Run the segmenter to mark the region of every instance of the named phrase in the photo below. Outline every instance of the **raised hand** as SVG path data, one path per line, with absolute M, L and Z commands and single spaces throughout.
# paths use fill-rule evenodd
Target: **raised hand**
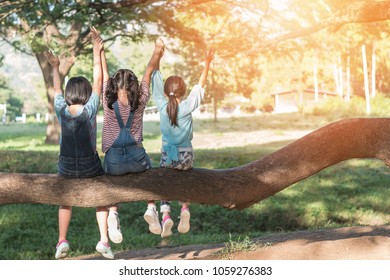
M 162 38 L 158 38 L 156 41 L 155 46 L 156 52 L 157 50 L 160 54 L 160 58 L 164 55 L 165 47 L 164 40 L 163 42 Z
M 101 38 L 99 33 L 96 28 L 92 26 L 91 28 L 90 26 L 90 36 L 92 40 L 93 47 L 95 51 L 100 51 L 104 49 L 104 44 L 102 38 Z
M 206 64 L 210 64 L 214 58 L 215 52 L 215 50 L 213 49 L 209 49 L 211 50 L 207 50 L 205 54 L 205 62 Z
M 56 57 L 52 52 L 53 51 L 46 51 L 44 54 L 50 64 L 53 68 L 58 67 L 60 65 L 60 61 L 57 55 Z

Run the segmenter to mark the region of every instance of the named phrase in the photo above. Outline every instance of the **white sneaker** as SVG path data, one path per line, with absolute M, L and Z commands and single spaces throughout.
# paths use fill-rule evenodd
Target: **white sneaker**
M 114 243 L 121 243 L 123 239 L 123 237 L 120 228 L 120 223 L 118 215 L 118 213 L 110 211 L 108 217 L 107 221 L 108 225 L 108 233 L 110 240 Z
M 171 234 L 172 236 L 172 230 L 171 230 L 174 224 L 170 216 L 165 216 L 162 223 L 162 229 L 161 236 L 162 238 L 169 237 Z
M 66 257 L 70 248 L 69 243 L 67 240 L 63 240 L 59 242 L 56 247 L 56 251 L 55 258 L 57 259 L 61 259 Z
M 180 221 L 178 227 L 178 231 L 181 233 L 187 233 L 190 229 L 190 213 L 188 208 L 183 208 L 181 211 L 180 217 Z
M 96 250 L 103 255 L 103 257 L 107 258 L 108 259 L 114 259 L 114 254 L 111 249 L 108 243 L 99 242 L 96 246 Z
M 145 221 L 149 224 L 149 231 L 154 234 L 160 235 L 162 230 L 161 227 L 159 220 L 158 214 L 155 207 L 148 207 L 148 208 L 145 213 L 144 216 Z

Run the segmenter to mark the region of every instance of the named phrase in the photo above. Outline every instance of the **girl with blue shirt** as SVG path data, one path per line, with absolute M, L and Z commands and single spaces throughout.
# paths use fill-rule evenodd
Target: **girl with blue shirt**
M 192 146 L 193 132 L 193 125 L 192 112 L 199 107 L 203 99 L 205 90 L 205 86 L 210 65 L 214 57 L 214 50 L 208 50 L 205 56 L 205 65 L 198 84 L 193 87 L 189 95 L 186 99 L 183 98 L 186 93 L 186 85 L 183 79 L 178 76 L 171 76 L 164 82 L 159 67 L 159 61 L 152 76 L 152 95 L 160 114 L 160 127 L 162 134 L 162 147 L 161 152 L 160 167 L 171 168 L 179 170 L 188 170 L 192 168 L 194 158 Z M 162 214 L 162 222 L 160 225 L 155 203 L 151 200 L 143 217 L 149 225 L 149 230 L 155 234 L 160 234 L 163 238 L 172 235 L 173 221 L 170 216 L 170 201 L 161 201 L 160 210 Z M 187 233 L 190 228 L 190 220 L 189 203 L 180 203 L 182 205 L 178 230 L 181 233 Z
M 100 53 L 103 48 L 103 42 L 96 29 L 92 27 L 90 33 L 93 45 L 93 83 L 92 87 L 87 79 L 81 76 L 71 78 L 67 83 L 65 90 L 65 98 L 62 94 L 59 70 L 60 62 L 57 56 L 54 56 L 51 52 L 47 52 L 46 56 L 53 69 L 53 80 L 55 95 L 54 104 L 57 117 L 61 126 L 60 147 L 60 152 L 58 164 L 58 174 L 66 178 L 88 178 L 98 176 L 104 174 L 100 159 L 96 149 L 96 116 L 99 106 L 100 98 L 102 87 L 102 71 L 100 59 Z M 66 238 L 72 214 L 72 206 L 60 206 L 58 215 L 59 223 L 59 235 L 55 257 L 59 259 L 66 257 L 70 248 L 69 242 Z M 97 251 L 107 258 L 113 259 L 114 256 L 108 243 L 107 222 L 102 224 L 98 222 L 101 238 L 96 247 Z M 105 207 L 97 207 L 97 216 L 101 208 L 106 209 Z

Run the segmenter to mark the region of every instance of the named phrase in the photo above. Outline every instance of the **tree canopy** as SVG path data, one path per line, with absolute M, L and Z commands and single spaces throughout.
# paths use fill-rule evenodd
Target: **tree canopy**
M 54 116 L 51 69 L 41 52 L 49 48 L 59 54 L 61 62 L 60 71 L 62 83 L 69 73 L 79 56 L 89 52 L 91 48 L 88 39 L 89 26 L 96 26 L 107 43 L 121 38 L 135 41 L 152 39 L 163 34 L 170 38 L 169 43 L 170 50 L 183 56 L 184 66 L 178 68 L 184 75 L 195 79 L 198 75 L 198 65 L 205 48 L 212 46 L 218 51 L 210 81 L 210 91 L 215 102 L 222 99 L 227 92 L 239 92 L 245 96 L 250 97 L 261 82 L 260 78 L 267 69 L 269 62 L 279 58 L 292 59 L 295 63 L 303 61 L 303 52 L 323 52 L 324 58 L 329 51 L 340 52 L 357 42 L 369 38 L 380 39 L 387 36 L 383 30 L 388 27 L 388 20 L 390 16 L 390 1 L 351 0 L 345 1 L 321 0 L 310 1 L 304 0 L 277 1 L 265 0 L 256 1 L 250 0 L 130 0 L 108 1 L 60 0 L 30 1 L 15 0 L 17 1 L 1 1 L 0 6 L 0 37 L 17 50 L 35 56 L 41 68 L 45 84 L 48 103 L 48 111 L 52 118 L 48 126 L 46 142 L 58 142 L 58 124 Z M 376 23 L 363 28 L 343 28 L 350 23 Z M 358 34 L 370 35 L 359 39 Z

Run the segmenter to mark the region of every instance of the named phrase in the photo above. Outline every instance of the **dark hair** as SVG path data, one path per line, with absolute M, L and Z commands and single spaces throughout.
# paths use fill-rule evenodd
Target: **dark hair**
M 184 81 L 181 77 L 177 76 L 171 76 L 165 81 L 164 88 L 164 92 L 167 96 L 168 98 L 167 113 L 169 117 L 172 126 L 177 126 L 177 125 L 178 103 L 176 99 L 176 97 L 180 97 L 180 98 L 184 96 L 186 92 L 186 85 Z
M 67 105 L 74 105 L 78 104 L 85 105 L 88 101 L 90 97 L 92 92 L 92 88 L 90 83 L 86 78 L 81 76 L 76 76 L 78 77 L 73 77 L 68 80 L 65 90 L 65 100 Z
M 138 79 L 134 73 L 130 70 L 126 69 L 120 69 L 109 79 L 108 84 L 106 91 L 106 98 L 108 106 L 112 111 L 113 107 L 113 103 L 118 99 L 118 90 L 121 89 L 125 90 L 127 94 L 128 100 L 133 112 L 137 109 L 139 105 L 139 84 Z

